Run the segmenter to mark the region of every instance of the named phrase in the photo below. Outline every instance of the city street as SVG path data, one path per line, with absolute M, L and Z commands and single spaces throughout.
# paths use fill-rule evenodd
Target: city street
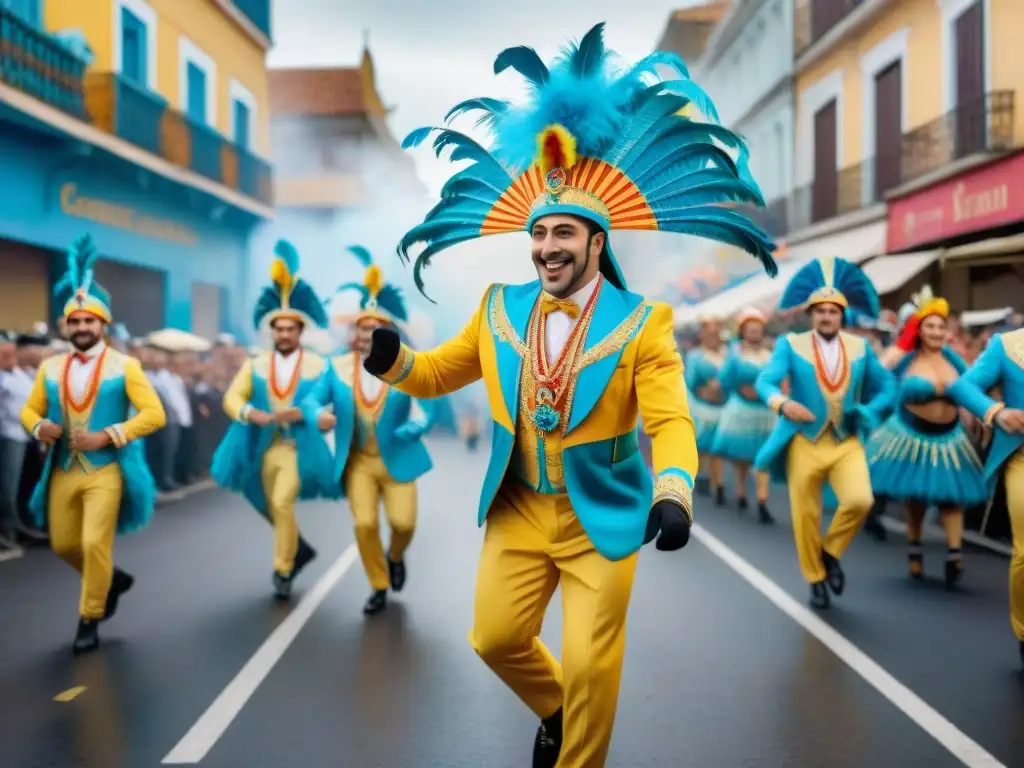
M 144 768 L 165 764 L 197 764 L 214 768 L 517 768 L 528 766 L 537 722 L 470 650 L 467 640 L 480 535 L 474 516 L 487 452 L 470 453 L 454 439 L 429 441 L 436 468 L 420 483 L 420 526 L 408 556 L 409 583 L 383 615 L 366 620 L 360 607 L 370 591 L 356 556 L 349 516 L 344 505 L 315 503 L 300 507 L 300 525 L 320 556 L 301 577 L 290 607 L 272 601 L 270 528 L 238 498 L 212 489 L 162 509 L 149 529 L 118 540 L 118 563 L 138 578 L 115 619 L 102 627 L 100 651 L 75 660 L 69 650 L 75 627 L 78 583 L 69 568 L 44 549 L 0 565 L 0 598 L 6 622 L 0 637 L 3 765 L 21 768 Z M 847 591 L 825 615 L 808 611 L 781 488 L 772 501 L 779 525 L 765 528 L 731 506 L 719 510 L 700 498 L 694 540 L 680 553 L 643 552 L 633 597 L 623 684 L 609 766 L 683 768 L 885 768 L 1022 765 L 1024 750 L 1024 676 L 1007 618 L 1007 558 L 970 549 L 963 591 L 948 595 L 939 582 L 944 552 L 939 542 L 925 550 L 926 583 L 908 582 L 901 536 L 881 545 L 861 535 L 846 556 Z M 557 653 L 561 613 L 556 595 L 543 634 Z

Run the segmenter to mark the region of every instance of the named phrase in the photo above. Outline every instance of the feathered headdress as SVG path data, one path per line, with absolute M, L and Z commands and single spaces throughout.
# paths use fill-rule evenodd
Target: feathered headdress
M 880 311 L 880 301 L 873 285 L 857 264 L 838 258 L 826 257 L 810 261 L 799 269 L 787 285 L 780 300 L 779 309 L 807 308 L 822 303 L 831 303 L 875 319 Z
M 264 288 L 256 303 L 253 318 L 254 326 L 258 330 L 266 319 L 271 325 L 275 320 L 283 318 L 297 320 L 305 325 L 326 328 L 329 324 L 329 320 L 322 304 L 311 286 L 299 277 L 299 255 L 293 245 L 285 240 L 279 240 L 276 245 L 270 272 L 271 284 Z
M 353 254 L 365 269 L 363 281 L 346 283 L 339 286 L 336 293 L 352 290 L 356 290 L 361 294 L 360 311 L 357 320 L 368 317 L 390 324 L 407 322 L 408 318 L 407 310 L 401 290 L 396 286 L 386 283 L 380 266 L 374 262 L 371 253 L 360 244 L 348 247 L 349 252 Z
M 472 161 L 445 184 L 440 201 L 397 247 L 403 259 L 416 242 L 426 245 L 415 261 L 415 284 L 423 292 L 422 269 L 442 249 L 480 236 L 531 229 L 536 219 L 549 214 L 573 214 L 609 230 L 661 230 L 705 237 L 741 248 L 759 259 L 770 276 L 777 274 L 771 238 L 745 216 L 730 207 L 734 204 L 764 205 L 763 196 L 747 170 L 748 149 L 737 135 L 718 124 L 715 108 L 709 97 L 691 79 L 680 57 L 659 51 L 624 72 L 613 67 L 613 54 L 604 47 L 602 23 L 593 27 L 578 44 L 568 45 L 549 69 L 533 49 L 522 46 L 504 50 L 494 62 L 495 75 L 512 67 L 529 82 L 529 99 L 522 106 L 490 98 L 469 99 L 450 109 L 445 121 L 472 110 L 484 112 L 477 124 L 488 126 L 494 142 L 489 152 L 467 135 L 445 128 L 423 128 L 413 131 L 402 144 L 406 148 L 418 146 L 436 131 L 433 146 L 437 155 L 451 147 L 451 162 Z M 610 246 L 600 265 L 601 273 L 619 288 L 626 287 Z M 680 116 L 680 112 L 693 104 L 708 122 Z M 676 71 L 676 79 L 662 80 L 659 65 Z
M 929 285 L 924 285 L 920 292 L 912 295 L 911 301 L 901 307 L 899 315 L 903 322 L 902 330 L 895 344 L 901 349 L 907 352 L 911 351 L 916 347 L 920 325 L 923 320 L 930 316 L 937 315 L 944 319 L 948 318 L 950 310 L 947 299 L 934 296 L 932 289 Z
M 53 292 L 55 304 L 62 308 L 62 315 L 66 319 L 74 312 L 87 312 L 96 316 L 106 323 L 112 322 L 111 302 L 108 292 L 94 280 L 94 265 L 99 257 L 90 234 L 84 234 L 77 238 L 67 252 L 67 265 L 65 273 L 55 286 Z

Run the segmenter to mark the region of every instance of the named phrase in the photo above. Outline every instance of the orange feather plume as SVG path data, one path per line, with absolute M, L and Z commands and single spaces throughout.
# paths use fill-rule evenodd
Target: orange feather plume
M 559 124 L 553 124 L 543 130 L 538 136 L 538 162 L 542 174 L 545 175 L 554 168 L 562 168 L 567 170 L 575 164 L 577 159 L 576 140 L 566 128 Z

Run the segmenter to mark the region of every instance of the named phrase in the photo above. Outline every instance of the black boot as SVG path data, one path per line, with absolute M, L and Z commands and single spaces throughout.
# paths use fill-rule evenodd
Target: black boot
M 912 540 L 908 542 L 908 571 L 911 578 L 917 580 L 923 579 L 923 555 L 920 542 Z
M 726 502 L 726 497 L 725 493 L 724 486 L 717 486 L 715 489 L 715 505 L 719 507 L 725 506 Z
M 114 616 L 118 606 L 118 601 L 123 594 L 130 590 L 134 583 L 134 577 L 127 573 L 119 569 L 115 568 L 110 589 L 107 596 L 103 621 L 108 620 Z
M 748 508 L 748 503 L 746 497 L 738 497 L 737 500 L 737 508 L 740 513 L 745 512 Z
M 379 613 L 385 609 L 387 605 L 387 590 L 375 590 L 367 600 L 364 605 L 363 609 L 363 613 L 368 616 L 374 615 Z
M 74 654 L 77 655 L 93 651 L 99 647 L 98 624 L 98 620 L 80 619 L 77 630 L 72 649 Z
M 769 525 L 775 522 L 774 518 L 771 515 L 765 503 L 761 502 L 758 506 L 758 517 L 761 524 Z
M 555 714 L 541 722 L 536 735 L 533 754 L 532 768 L 554 768 L 558 760 L 562 743 L 562 709 L 560 708 Z
M 275 599 L 283 601 L 290 599 L 292 588 L 292 579 L 290 575 L 285 575 L 275 571 L 272 577 L 272 582 L 275 592 Z
M 951 591 L 955 589 L 961 579 L 963 572 L 963 561 L 962 550 L 959 548 L 949 548 L 945 565 L 945 587 L 947 591 Z
M 812 607 L 820 610 L 824 610 L 830 608 L 830 597 L 824 580 L 810 585 L 811 594 L 810 603 Z
M 294 580 L 299 574 L 317 555 L 316 550 L 309 545 L 304 539 L 300 537 L 298 547 L 289 579 Z
M 391 587 L 394 592 L 400 592 L 404 587 L 406 580 L 406 567 L 403 560 L 393 561 L 388 559 L 389 578 Z
M 834 594 L 838 596 L 842 594 L 845 587 L 845 575 L 840 565 L 839 560 L 827 552 L 823 550 L 822 555 L 823 563 L 827 573 L 827 581 L 828 585 Z

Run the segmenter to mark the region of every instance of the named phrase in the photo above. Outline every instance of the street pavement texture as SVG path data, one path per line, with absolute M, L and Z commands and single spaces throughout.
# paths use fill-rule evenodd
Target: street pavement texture
M 481 531 L 475 525 L 477 499 L 487 457 L 449 438 L 428 441 L 436 466 L 420 483 L 419 527 L 407 558 L 409 582 L 382 615 L 365 619 L 360 607 L 370 591 L 354 549 L 350 515 L 344 502 L 300 505 L 301 530 L 320 555 L 299 579 L 290 605 L 271 600 L 271 529 L 236 496 L 212 489 L 161 509 L 149 529 L 117 540 L 116 562 L 138 578 L 114 619 L 101 627 L 101 649 L 77 659 L 69 652 L 76 621 L 78 579 L 46 549 L 0 564 L 0 601 L 6 618 L 0 638 L 0 765 L 11 768 L 146 768 L 167 764 L 238 768 L 520 768 L 529 765 L 536 720 L 473 653 L 467 641 Z M 861 534 L 844 559 L 848 589 L 825 614 L 811 613 L 796 561 L 784 489 L 774 489 L 771 504 L 779 524 L 760 527 L 754 515 L 698 499 L 694 537 L 679 553 L 642 552 L 633 595 L 618 716 L 608 766 L 627 768 L 871 768 L 1024 766 L 1024 677 L 1007 618 L 1007 558 L 969 549 L 963 590 L 947 594 L 939 583 L 944 552 L 940 541 L 926 547 L 925 566 L 931 578 L 919 584 L 907 580 L 902 537 L 880 544 Z M 557 654 L 560 644 L 560 598 L 555 594 L 542 635 Z

